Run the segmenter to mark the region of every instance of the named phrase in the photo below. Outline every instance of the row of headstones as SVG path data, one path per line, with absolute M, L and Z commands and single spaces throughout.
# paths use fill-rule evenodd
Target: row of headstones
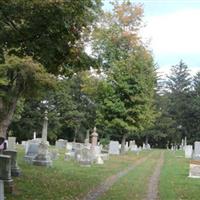
M 198 141 L 197 140 L 194 144 L 194 149 L 193 151 L 193 146 L 191 145 L 186 145 L 184 148 L 185 154 L 185 158 L 191 159 L 190 160 L 189 173 L 189 177 L 192 178 L 200 178 L 200 142 Z
M 150 150 L 151 148 L 152 147 L 148 144 L 144 144 L 144 142 L 142 148 L 141 146 L 139 147 L 137 146 L 134 140 L 133 141 L 127 142 L 126 141 L 125 147 L 125 151 L 130 151 L 138 153 L 142 150 Z M 120 145 L 118 141 L 110 141 L 109 146 L 109 154 L 113 154 L 118 155 L 120 154 L 121 144 Z
M 4 185 L 5 185 L 8 191 L 11 192 L 13 191 L 13 181 L 12 177 L 15 177 L 20 175 L 21 173 L 21 171 L 17 164 L 17 159 L 16 142 L 16 138 L 14 137 L 8 137 L 7 145 L 7 149 L 2 151 L 1 150 L 0 159 L 0 200 L 4 200 Z

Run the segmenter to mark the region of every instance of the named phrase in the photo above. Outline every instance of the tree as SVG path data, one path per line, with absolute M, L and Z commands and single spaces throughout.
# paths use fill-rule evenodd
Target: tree
M 29 57 L 21 59 L 17 57 L 7 57 L 5 64 L 0 64 L 0 80 L 3 80 L 0 85 L 0 136 L 5 136 L 9 125 L 10 125 L 18 100 L 22 97 L 26 97 L 30 95 L 34 96 L 38 94 L 39 88 L 51 86 L 53 82 L 53 76 L 46 72 L 44 68 L 40 64 L 35 62 Z
M 188 122 L 188 116 L 190 108 L 189 109 L 190 103 L 190 97 L 191 83 L 191 79 L 187 65 L 185 65 L 181 60 L 178 65 L 172 66 L 171 70 L 171 74 L 168 78 L 167 83 L 168 93 L 170 100 L 170 106 L 169 104 L 170 109 L 169 112 L 172 118 L 172 119 L 176 121 L 176 127 L 177 129 L 176 134 L 179 134 L 181 138 L 182 137 L 186 136 L 189 130 L 188 129 L 187 120 Z
M 18 99 L 22 96 L 26 96 L 29 88 L 34 89 L 35 83 L 30 80 L 29 83 L 24 79 L 24 75 L 32 74 L 32 80 L 36 76 L 38 79 L 47 74 L 42 75 L 41 70 L 37 76 L 38 68 L 34 63 L 38 63 L 39 68 L 44 68 L 43 71 L 57 75 L 61 74 L 70 75 L 79 70 L 89 68 L 93 61 L 84 51 L 83 40 L 84 33 L 86 33 L 92 26 L 92 24 L 100 9 L 101 1 L 99 0 L 85 0 L 84 3 L 80 1 L 46 0 L 35 0 L 31 1 L 21 0 L 2 0 L 0 3 L 0 64 L 1 62 L 0 93 L 4 95 L 0 97 L 0 128 L 0 136 L 6 136 L 6 131 L 11 121 Z M 14 55 L 11 63 L 9 56 Z M 12 85 L 15 85 L 15 91 L 13 91 Z M 32 57 L 32 61 L 25 58 Z M 18 88 L 23 87 L 23 92 Z M 39 87 L 39 84 L 37 84 L 36 91 Z M 18 78 L 16 83 L 16 73 Z M 12 98 L 9 93 L 13 94 Z M 38 81 L 38 83 L 42 83 L 42 81 Z
M 100 93 L 97 111 L 97 122 L 98 127 L 104 126 L 105 130 L 108 130 L 113 133 L 122 140 L 122 151 L 124 150 L 125 142 L 127 136 L 152 124 L 154 117 L 153 101 L 154 97 L 154 89 L 156 81 L 155 72 L 153 61 L 151 54 L 141 40 L 138 33 L 142 20 L 141 21 L 143 11 L 140 5 L 131 4 L 130 1 L 124 1 L 120 4 L 115 1 L 114 6 L 113 13 L 104 13 L 99 27 L 94 31 L 93 38 L 93 48 L 94 54 L 102 64 L 103 67 L 109 67 L 106 73 L 105 70 L 106 78 L 99 86 L 103 87 L 98 89 L 99 92 L 103 88 L 104 94 Z

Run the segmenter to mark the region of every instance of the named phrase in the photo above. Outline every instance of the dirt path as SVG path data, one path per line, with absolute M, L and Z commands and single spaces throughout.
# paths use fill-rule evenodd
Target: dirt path
M 90 191 L 85 198 L 82 199 L 85 200 L 95 200 L 99 198 L 101 196 L 107 191 L 108 191 L 113 184 L 118 181 L 118 179 L 122 177 L 132 170 L 137 166 L 144 162 L 145 161 L 146 161 L 149 156 L 146 157 L 141 159 L 135 162 L 134 165 L 132 165 L 124 170 L 106 179 L 105 182 L 104 182 L 96 188 Z
M 163 165 L 164 161 L 164 152 L 162 152 L 160 158 L 157 163 L 155 170 L 153 174 L 150 178 L 148 185 L 148 191 L 146 196 L 144 200 L 159 200 L 160 198 L 159 199 L 159 194 L 158 190 L 159 180 L 161 169 Z

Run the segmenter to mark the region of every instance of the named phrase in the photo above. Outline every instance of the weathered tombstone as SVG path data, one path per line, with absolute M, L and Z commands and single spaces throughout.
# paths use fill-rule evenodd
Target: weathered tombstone
M 143 144 L 143 150 L 147 149 L 146 148 L 146 144 L 144 142 Z
M 8 137 L 8 145 L 7 149 L 10 150 L 11 150 L 15 151 L 16 149 L 16 137 Z
M 6 150 L 2 153 L 5 155 L 7 155 L 11 157 L 11 175 L 16 177 L 19 176 L 20 176 L 21 172 L 21 171 L 17 163 L 17 151 Z
M 36 132 L 34 130 L 33 136 L 33 140 L 37 139 L 36 138 Z
M 2 180 L 0 180 L 0 200 L 4 200 L 4 181 Z
M 66 149 L 69 151 L 73 150 L 72 149 L 72 143 L 70 143 L 68 142 L 66 146 Z
M 192 178 L 200 178 L 200 160 L 191 160 L 190 162 L 189 173 L 189 177 Z
M 91 135 L 91 148 L 95 147 L 96 145 L 97 147 L 98 133 L 96 131 L 96 127 L 94 127 L 93 132 Z
M 196 160 L 200 160 L 200 142 L 198 141 L 197 140 L 194 144 L 194 150 L 193 159 Z
M 39 144 L 38 154 L 37 154 L 33 160 L 33 164 L 35 165 L 44 166 L 51 166 L 52 164 L 52 162 L 49 151 L 48 150 L 47 134 L 48 126 L 48 119 L 47 115 L 48 113 L 49 112 L 45 111 L 45 115 L 44 120 L 42 132 L 42 140 Z
M 125 148 L 126 153 L 129 149 L 128 142 L 126 142 L 125 147 Z
M 117 141 L 110 141 L 109 146 L 109 154 L 118 155 L 120 154 L 119 147 L 119 142 Z
M 66 149 L 67 144 L 67 140 L 60 139 L 56 141 L 56 146 L 55 144 L 56 148 L 61 149 Z
M 96 160 L 96 164 L 100 164 L 100 165 L 104 164 L 104 162 L 101 156 L 99 154 Z
M 26 145 L 25 154 L 24 158 L 26 162 L 27 162 L 31 164 L 33 160 L 38 153 L 39 146 L 39 142 L 35 141 L 31 141 L 33 140 L 29 141 L 28 141 Z
M 186 145 L 185 148 L 185 158 L 192 158 L 192 156 L 193 150 L 192 145 Z
M 93 157 L 90 149 L 86 148 L 84 148 L 80 150 L 79 154 L 79 158 L 77 159 L 81 165 L 90 166 L 93 162 Z
M 89 130 L 87 130 L 87 132 L 85 140 L 85 144 L 88 144 L 89 142 Z
M 7 155 L 4 155 L 0 154 L 0 180 L 3 180 L 6 185 L 8 186 L 9 192 L 12 192 L 13 187 L 12 182 L 13 184 L 13 180 L 11 176 L 11 157 Z

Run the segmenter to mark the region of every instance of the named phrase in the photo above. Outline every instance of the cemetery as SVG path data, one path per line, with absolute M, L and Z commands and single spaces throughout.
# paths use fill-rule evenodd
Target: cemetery
M 0 200 L 200 200 L 200 68 L 199 49 L 200 43 L 200 30 L 198 26 L 200 17 L 200 1 L 113 0 L 0 0 Z

